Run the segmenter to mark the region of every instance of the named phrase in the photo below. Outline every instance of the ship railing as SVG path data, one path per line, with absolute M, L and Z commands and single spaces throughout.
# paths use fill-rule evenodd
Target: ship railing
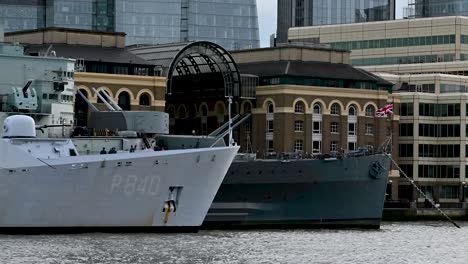
M 256 154 L 254 153 L 239 153 L 235 156 L 235 160 L 239 160 L 240 161 L 244 160 L 245 161 L 252 160 L 256 160 Z
M 272 159 L 291 160 L 314 159 L 318 159 L 322 160 L 327 159 L 340 159 L 348 157 L 355 157 L 366 156 L 370 155 L 379 154 L 378 152 L 375 152 L 364 147 L 357 148 L 357 150 L 345 153 L 337 151 L 333 151 L 329 153 L 304 153 L 303 151 L 287 152 L 279 152 L 281 153 L 273 152 L 264 152 L 264 159 Z
M 438 203 L 440 208 L 453 209 L 462 209 L 463 207 L 463 203 L 459 202 L 446 202 L 442 203 Z M 418 202 L 417 204 L 417 208 L 419 209 L 426 208 L 431 208 L 433 207 L 423 202 Z
M 404 200 L 386 200 L 384 204 L 384 208 L 387 209 L 433 209 L 433 207 L 427 203 L 423 202 L 411 202 L 407 200 L 403 199 Z M 442 203 L 437 203 L 439 206 L 439 208 L 452 209 L 464 209 L 464 202 L 444 202 Z
M 365 147 L 361 147 L 357 149 L 357 150 L 346 153 L 346 156 L 350 157 L 354 157 L 365 156 L 372 155 L 372 151 Z

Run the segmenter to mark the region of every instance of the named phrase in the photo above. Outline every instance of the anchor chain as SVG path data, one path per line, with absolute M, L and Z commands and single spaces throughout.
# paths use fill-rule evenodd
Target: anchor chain
M 460 228 L 460 226 L 454 221 L 444 212 L 438 207 L 436 205 L 432 199 L 428 199 L 430 198 L 418 187 L 410 177 L 406 175 L 406 174 L 400 167 L 397 163 L 391 156 L 390 154 L 386 153 L 386 155 L 398 169 L 400 172 L 413 186 L 425 199 L 429 201 L 432 206 L 451 223 L 458 228 Z

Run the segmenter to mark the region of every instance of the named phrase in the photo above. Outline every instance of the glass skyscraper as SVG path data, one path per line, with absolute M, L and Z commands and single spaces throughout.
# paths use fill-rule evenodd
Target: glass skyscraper
M 45 0 L 37 0 L 33 1 L 23 0 L 0 0 L 0 23 L 3 19 L 4 32 L 26 30 L 39 28 L 43 28 L 45 25 Z
M 105 31 L 114 31 L 114 0 L 46 0 L 46 16 L 45 18 L 47 27 L 59 27 Z
M 113 19 L 114 15 L 114 0 L 19 0 L 0 0 L 0 18 L 3 18 L 4 26 L 6 32 L 43 28 L 46 27 L 60 27 L 82 29 L 105 31 L 114 31 L 114 25 Z
M 0 0 L 0 18 L 4 18 L 5 32 L 51 27 L 61 27 L 93 30 L 111 32 L 115 31 L 127 33 L 127 45 L 138 44 L 159 44 L 177 42 L 205 40 L 214 42 L 228 49 L 256 48 L 260 46 L 256 0 L 147 0 Z
M 339 24 L 365 22 L 389 20 L 395 19 L 395 0 L 278 0 L 278 14 L 277 43 L 283 43 L 287 42 L 287 32 L 290 27 L 313 26 L 320 25 Z
M 449 16 L 459 15 L 464 16 L 468 16 L 468 0 L 413 0 L 410 4 L 414 9 L 414 14 L 416 18 L 432 17 Z
M 164 0 L 116 0 L 116 31 L 127 32 L 127 44 L 156 44 L 187 41 L 205 40 L 214 42 L 228 49 L 253 48 L 258 48 L 260 44 L 256 0 L 174 0 L 170 1 Z

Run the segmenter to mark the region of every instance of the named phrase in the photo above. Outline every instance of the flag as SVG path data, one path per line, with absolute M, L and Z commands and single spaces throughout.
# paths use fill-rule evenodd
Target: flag
M 377 118 L 378 117 L 385 117 L 389 114 L 393 113 L 393 104 L 387 104 L 387 105 L 377 110 L 375 114 Z

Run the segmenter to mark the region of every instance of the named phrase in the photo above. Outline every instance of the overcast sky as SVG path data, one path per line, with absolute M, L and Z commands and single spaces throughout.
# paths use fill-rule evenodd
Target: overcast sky
M 260 32 L 261 44 L 262 47 L 269 47 L 270 34 L 276 33 L 277 11 L 277 0 L 257 0 L 257 5 L 258 11 Z M 402 18 L 402 7 L 407 4 L 408 0 L 397 0 L 396 14 L 397 18 Z

